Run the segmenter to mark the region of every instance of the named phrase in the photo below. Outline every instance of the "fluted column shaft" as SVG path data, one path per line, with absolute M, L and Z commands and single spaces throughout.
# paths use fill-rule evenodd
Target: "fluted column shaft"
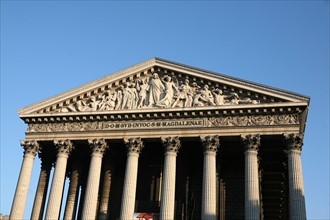
M 289 214 L 290 220 L 302 220 L 306 219 L 306 213 L 304 193 L 304 188 L 302 171 L 301 152 L 303 143 L 302 142 L 302 135 L 292 134 L 286 136 L 287 149 L 288 159 L 288 168 L 289 190 Z
M 47 208 L 46 212 L 46 216 L 45 219 L 53 220 L 54 219 L 59 219 L 62 197 L 63 191 L 66 171 L 67 161 L 70 153 L 73 147 L 72 148 L 72 143 L 68 140 L 59 140 L 54 142 L 58 152 L 56 162 L 55 169 L 52 181 Z
M 108 210 L 109 204 L 109 200 L 111 184 L 111 177 L 112 175 L 110 167 L 109 162 L 107 162 L 104 167 L 105 167 L 104 171 L 103 186 L 102 195 L 100 203 L 98 218 L 100 220 L 104 220 L 109 219 L 109 214 Z
M 253 135 L 248 135 L 243 138 L 243 142 L 245 146 L 245 219 L 250 220 L 260 220 L 260 198 L 259 183 L 258 160 L 258 149 L 260 145 L 260 135 L 251 136 Z
M 180 147 L 181 147 L 179 137 L 169 137 L 165 138 L 161 138 L 165 149 L 165 154 L 163 178 L 162 187 L 160 209 L 160 220 L 174 219 L 175 199 L 175 191 L 176 169 L 176 159 L 177 153 Z
M 12 206 L 10 215 L 10 219 L 23 219 L 24 211 L 26 203 L 26 201 L 28 193 L 28 189 L 30 184 L 30 180 L 33 166 L 34 159 L 37 151 L 39 147 L 37 141 L 23 141 L 22 140 L 21 145 L 24 149 L 24 154 L 22 163 L 19 177 L 15 193 Z
M 66 204 L 64 215 L 64 219 L 67 220 L 75 219 L 78 202 L 79 186 L 79 181 L 81 173 L 81 164 L 77 164 L 79 163 L 79 158 L 75 157 L 77 158 L 73 158 L 73 161 L 71 171 L 70 182 L 69 187 Z
M 84 202 L 84 206 L 82 214 L 82 219 L 88 220 L 96 218 L 96 214 L 98 194 L 99 188 L 101 168 L 102 164 L 102 160 L 103 154 L 107 148 L 107 145 L 104 139 L 95 139 L 91 140 L 88 140 L 89 144 L 92 149 L 92 153 L 91 158 L 90 165 L 87 182 Z
M 201 139 L 204 149 L 203 173 L 202 199 L 202 203 L 201 218 L 203 220 L 216 220 L 216 153 L 219 146 L 219 140 L 218 136 L 207 136 L 205 137 L 201 137 Z
M 143 147 L 143 144 L 140 138 L 132 138 L 130 139 L 124 139 L 128 152 L 127 156 L 125 176 L 123 190 L 121 208 L 120 219 L 123 220 L 132 220 L 134 212 L 135 204 L 136 188 L 137 180 L 138 162 L 139 154 Z
M 32 220 L 41 220 L 43 217 L 44 210 L 47 193 L 48 186 L 50 173 L 51 167 L 51 162 L 47 161 L 50 158 L 41 157 L 42 162 L 37 189 L 32 210 L 31 217 Z

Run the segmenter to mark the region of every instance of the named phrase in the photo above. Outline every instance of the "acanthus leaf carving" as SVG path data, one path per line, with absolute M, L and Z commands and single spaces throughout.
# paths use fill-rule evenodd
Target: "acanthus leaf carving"
M 177 136 L 173 137 L 161 137 L 162 142 L 165 149 L 165 153 L 167 153 L 169 152 L 177 154 L 177 153 L 181 147 L 181 143 L 179 137 Z
M 130 138 L 126 139 L 125 137 L 124 142 L 125 143 L 127 150 L 127 152 L 130 153 L 140 154 L 141 150 L 144 148 L 144 144 L 140 137 L 136 138 Z
M 20 143 L 24 150 L 24 155 L 32 155 L 34 158 L 36 154 L 39 149 L 39 143 L 35 140 L 30 140 L 32 141 L 26 140 L 22 140 Z
M 300 152 L 302 151 L 303 141 L 303 134 L 284 134 L 284 141 L 287 147 L 287 151 L 296 151 Z

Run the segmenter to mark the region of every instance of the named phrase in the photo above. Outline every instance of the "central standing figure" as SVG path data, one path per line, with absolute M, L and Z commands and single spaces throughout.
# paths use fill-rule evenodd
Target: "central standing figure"
M 161 94 L 164 92 L 165 88 L 159 77 L 157 73 L 154 73 L 151 78 L 149 82 L 149 85 L 147 90 L 149 91 L 149 101 L 148 106 L 150 107 L 155 105 L 161 98 Z

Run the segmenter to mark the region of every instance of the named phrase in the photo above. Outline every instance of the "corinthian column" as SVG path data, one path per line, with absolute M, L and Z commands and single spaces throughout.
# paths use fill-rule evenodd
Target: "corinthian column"
M 78 200 L 79 188 L 79 184 L 81 172 L 81 165 L 79 159 L 79 155 L 75 155 L 72 159 L 72 163 L 70 179 L 69 189 L 68 191 L 66 205 L 64 215 L 64 220 L 68 220 L 75 219 L 76 215 L 77 206 Z
M 52 163 L 49 158 L 45 157 L 44 153 L 39 151 L 39 156 L 41 160 L 41 169 L 36 193 L 32 210 L 31 217 L 32 220 L 41 220 L 43 217 L 44 209 L 47 193 L 48 186 L 50 173 Z
M 136 187 L 137 181 L 138 161 L 139 155 L 144 146 L 142 140 L 141 142 L 141 138 L 132 138 L 128 139 L 124 139 L 127 149 L 128 152 L 127 155 L 126 167 L 124 183 L 122 197 L 121 209 L 120 218 L 122 220 L 132 220 L 134 212 L 135 205 Z
M 82 214 L 82 219 L 88 220 L 96 218 L 96 214 L 98 194 L 100 178 L 100 175 L 102 163 L 102 158 L 105 151 L 108 147 L 104 139 L 94 139 L 92 140 L 88 140 L 90 146 L 92 150 L 90 165 L 88 177 L 87 182 L 84 202 L 84 206 Z
M 111 184 L 112 171 L 113 171 L 112 167 L 111 167 L 108 159 L 104 161 L 103 181 L 103 188 L 102 190 L 100 204 L 98 214 L 98 219 L 101 220 L 105 220 L 109 219 L 109 209 L 108 211 L 109 205 L 109 200 Z
M 260 145 L 260 135 L 251 136 L 253 135 L 248 135 L 243 138 L 243 143 L 245 147 L 245 219 L 250 220 L 260 220 L 260 199 L 259 184 L 258 161 L 258 149 Z
M 46 216 L 45 219 L 53 220 L 54 219 L 58 219 L 59 217 L 61 205 L 63 191 L 66 171 L 67 161 L 70 153 L 73 148 L 72 143 L 68 140 L 55 140 L 54 143 L 56 147 L 57 151 L 57 157 L 55 167 L 55 171 L 53 177 L 50 193 L 46 212 Z
M 216 220 L 216 153 L 220 145 L 218 136 L 205 136 L 200 138 L 204 148 L 204 153 L 203 176 L 202 200 L 201 220 Z
M 160 215 L 160 220 L 174 219 L 175 197 L 175 190 L 176 168 L 176 158 L 178 150 L 181 146 L 180 142 L 179 137 L 169 137 L 165 138 L 161 138 L 165 149 L 164 172 L 163 180 L 162 185 Z
M 23 219 L 24 211 L 26 203 L 26 201 L 28 193 L 28 189 L 30 184 L 30 180 L 33 166 L 34 159 L 39 146 L 37 141 L 21 141 L 21 146 L 23 147 L 24 151 L 23 161 L 21 167 L 20 173 L 17 185 L 13 202 L 10 215 L 10 219 Z
M 290 220 L 302 220 L 306 219 L 306 211 L 305 207 L 304 188 L 302 170 L 301 153 L 303 142 L 302 144 L 303 137 L 299 134 L 288 134 L 290 135 L 285 135 L 285 139 L 287 147 L 288 163 L 288 168 L 289 190 L 289 214 Z

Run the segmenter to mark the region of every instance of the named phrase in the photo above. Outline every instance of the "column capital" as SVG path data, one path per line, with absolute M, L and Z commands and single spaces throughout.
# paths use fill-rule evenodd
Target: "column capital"
M 143 140 L 142 142 L 141 138 L 130 138 L 128 139 L 124 139 L 124 140 L 127 150 L 128 153 L 135 153 L 139 154 L 144 147 Z
M 202 144 L 204 148 L 204 152 L 212 152 L 216 153 L 219 147 L 220 147 L 220 143 L 218 135 L 214 135 L 216 136 L 202 136 L 200 137 Z
M 181 146 L 181 144 L 178 136 L 174 136 L 176 137 L 161 137 L 162 142 L 165 149 L 165 153 L 169 152 L 174 153 L 176 154 L 180 148 Z
M 260 136 L 259 134 L 255 135 L 248 134 L 250 135 L 246 135 L 242 137 L 241 138 L 245 148 L 245 151 L 250 151 L 248 150 L 254 151 L 258 151 L 260 144 Z
M 108 146 L 106 142 L 103 138 L 99 139 L 95 138 L 96 139 L 88 139 L 88 144 L 89 142 L 90 147 L 92 150 L 92 154 L 98 154 L 103 155 L 104 153 L 108 148 Z
M 283 134 L 284 138 L 284 142 L 286 146 L 288 151 L 295 150 L 300 152 L 302 151 L 303 141 L 303 135 L 301 134 L 297 134 L 291 133 L 293 134 Z
M 72 142 L 70 140 L 66 139 L 63 139 L 59 140 L 54 140 L 54 143 L 56 147 L 58 153 L 57 154 L 69 155 L 72 149 L 74 148 Z
M 37 152 L 39 148 L 39 143 L 35 140 L 27 141 L 29 140 L 22 140 L 20 143 L 24 150 L 24 155 L 33 155 L 31 156 L 35 157 Z

